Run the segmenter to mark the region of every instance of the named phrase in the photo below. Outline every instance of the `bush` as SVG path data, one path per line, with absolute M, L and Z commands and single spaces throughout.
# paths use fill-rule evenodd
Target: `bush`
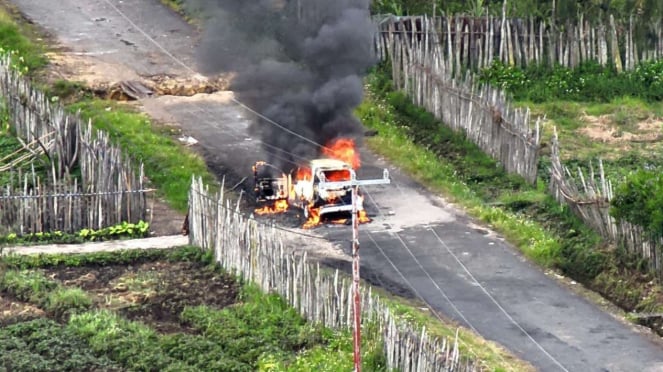
M 205 306 L 201 306 L 185 308 L 182 314 L 182 320 L 199 330 L 207 337 L 213 339 L 221 345 L 229 357 L 251 366 L 255 368 L 261 355 L 281 351 L 291 352 L 316 345 L 323 341 L 321 331 L 308 324 L 294 309 L 289 307 L 278 295 L 264 295 L 254 287 L 245 288 L 242 295 L 244 299 L 243 303 L 219 311 Z
M 10 293 L 18 299 L 22 301 L 37 303 L 43 303 L 49 292 L 57 287 L 57 283 L 48 279 L 40 272 L 31 270 L 29 271 L 24 271 L 8 270 L 0 280 L 0 289 Z
M 96 230 L 92 229 L 83 229 L 74 233 L 66 233 L 61 231 L 43 232 L 34 233 L 23 235 L 19 235 L 12 233 L 0 237 L 0 244 L 61 244 L 78 243 L 98 241 L 103 241 L 126 238 L 139 238 L 146 237 L 149 233 L 149 223 L 142 221 L 135 223 L 129 223 L 125 221 L 119 224 Z
M 652 237 L 658 237 L 663 236 L 663 175 L 659 172 L 647 170 L 640 170 L 629 175 L 623 183 L 616 189 L 612 203 L 611 212 L 612 216 L 619 220 L 623 220 L 644 227 Z
M 167 355 L 159 346 L 159 336 L 155 331 L 140 323 L 127 321 L 114 313 L 105 310 L 72 315 L 68 327 L 73 333 L 87 341 L 91 348 L 97 353 L 104 354 L 134 371 L 159 371 L 168 369 L 183 371 L 191 370 L 188 366 Z
M 50 311 L 57 317 L 61 317 L 69 315 L 73 313 L 80 312 L 87 310 L 92 306 L 92 300 L 85 291 L 79 288 L 59 288 L 50 293 L 46 299 L 45 304 L 46 310 Z
M 480 70 L 478 74 L 480 83 L 485 83 L 503 89 L 513 95 L 515 100 L 527 100 L 538 103 L 559 99 L 563 100 L 607 102 L 619 97 L 628 96 L 641 98 L 650 101 L 658 101 L 663 99 L 663 61 L 645 61 L 632 71 L 618 73 L 613 66 L 603 66 L 594 61 L 587 61 L 574 68 L 569 68 L 558 65 L 552 67 L 531 65 L 524 69 L 514 66 L 507 65 L 496 59 L 490 66 Z
M 84 341 L 53 321 L 46 319 L 39 319 L 15 324 L 0 329 L 0 366 L 9 371 L 98 371 L 102 370 L 106 371 L 121 370 L 105 357 L 98 357 L 93 354 Z

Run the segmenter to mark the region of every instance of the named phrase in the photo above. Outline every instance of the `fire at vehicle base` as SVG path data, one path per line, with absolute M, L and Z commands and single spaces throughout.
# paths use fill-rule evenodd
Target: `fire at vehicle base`
M 257 162 L 254 167 L 256 202 L 263 205 L 254 212 L 259 215 L 285 213 L 291 207 L 298 209 L 302 212 L 305 221 L 302 228 L 312 228 L 327 222 L 334 224 L 350 224 L 352 215 L 352 186 L 348 185 L 337 186 L 333 184 L 355 179 L 355 173 L 350 165 L 342 161 L 334 159 L 313 159 L 305 166 L 297 168 L 289 176 L 265 162 Z M 360 194 L 356 203 L 358 223 L 364 223 L 372 222 L 363 207 L 363 198 Z

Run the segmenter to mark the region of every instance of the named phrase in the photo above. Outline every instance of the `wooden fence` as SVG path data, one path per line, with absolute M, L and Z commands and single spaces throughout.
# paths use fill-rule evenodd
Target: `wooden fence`
M 35 88 L 13 68 L 9 57 L 0 58 L 0 91 L 12 130 L 23 143 L 23 154 L 19 154 L 14 160 L 6 160 L 7 164 L 0 164 L 0 171 L 9 172 L 23 161 L 34 161 L 39 158 L 48 165 L 48 179 L 42 180 L 34 172 L 24 175 L 15 174 L 9 185 L 2 185 L 0 193 L 0 233 L 12 232 L 20 234 L 57 230 L 71 232 L 85 228 L 100 228 L 124 222 L 137 222 L 146 217 L 146 197 L 143 182 L 143 168 L 141 163 L 137 172 L 104 132 L 93 130 L 90 123 L 66 112 L 61 105 L 50 102 L 47 96 Z
M 379 58 L 391 61 L 393 79 L 396 88 L 402 90 L 411 97 L 415 104 L 424 107 L 451 128 L 463 132 L 484 151 L 502 164 L 506 171 L 519 174 L 531 183 L 536 182 L 538 162 L 539 122 L 531 129 L 529 112 L 510 109 L 509 101 L 502 92 L 486 86 L 476 89 L 470 73 L 461 78 L 450 72 L 459 66 L 458 51 L 438 40 L 439 32 L 428 32 L 435 26 L 429 18 L 422 16 L 401 19 L 389 18 L 382 21 L 376 44 Z M 622 244 L 628 251 L 647 259 L 658 276 L 663 280 L 663 239 L 649 239 L 642 227 L 612 218 L 609 213 L 612 194 L 612 183 L 605 177 L 601 166 L 597 175 L 591 174 L 587 177 L 579 171 L 577 180 L 563 165 L 559 157 L 559 145 L 556 137 L 553 142 L 551 177 L 548 189 L 557 200 L 569 206 L 572 211 L 604 238 Z M 659 51 L 650 56 L 662 56 Z M 630 61 L 627 67 L 634 67 Z
M 589 226 L 606 239 L 619 243 L 629 252 L 637 255 L 648 260 L 651 270 L 655 272 L 659 278 L 663 281 L 663 238 L 654 239 L 648 238 L 646 232 L 642 227 L 623 221 L 614 219 L 610 214 L 610 202 L 613 197 L 613 184 L 605 175 L 601 161 L 599 160 L 597 173 L 590 165 L 590 172 L 587 176 L 579 167 L 573 174 L 568 168 L 563 166 L 560 157 L 559 145 L 556 132 L 552 140 L 551 167 L 549 189 L 553 196 L 561 203 L 568 205 L 571 210 Z
M 297 255 L 285 248 L 279 231 L 275 227 L 260 224 L 253 219 L 245 217 L 224 198 L 223 193 L 211 195 L 200 180 L 194 180 L 189 195 L 189 212 L 190 244 L 214 251 L 216 259 L 221 266 L 260 286 L 266 292 L 276 292 L 308 320 L 335 329 L 350 329 L 353 323 L 352 311 L 351 280 L 342 274 L 322 269 L 319 264 L 309 262 L 306 255 Z M 479 362 L 473 359 L 461 357 L 456 340 L 431 338 L 424 329 L 419 329 L 397 318 L 385 304 L 369 290 L 363 289 L 362 295 L 363 323 L 372 327 L 362 327 L 363 332 L 379 332 L 372 335 L 382 337 L 389 368 L 397 368 L 402 371 L 473 371 L 480 370 Z
M 467 74 L 461 79 L 453 75 L 449 59 L 445 59 L 442 45 L 438 42 L 436 33 L 426 31 L 433 27 L 432 21 L 425 17 L 419 17 L 418 27 L 424 37 L 414 37 L 397 31 L 397 23 L 382 23 L 383 30 L 377 40 L 376 47 L 379 59 L 391 61 L 393 80 L 396 88 L 403 91 L 412 98 L 415 104 L 424 107 L 451 128 L 466 134 L 468 138 L 501 164 L 507 172 L 519 174 L 529 182 L 534 183 L 537 177 L 538 154 L 540 134 L 538 119 L 533 126 L 529 110 L 516 109 L 511 106 L 504 92 L 485 85 L 477 87 L 471 74 Z
M 632 70 L 640 61 L 663 58 L 663 19 L 643 25 L 635 15 L 625 22 L 616 22 L 611 15 L 606 21 L 589 20 L 581 15 L 576 23 L 553 24 L 548 20 L 509 18 L 504 14 L 501 16 L 472 17 L 459 15 L 430 18 L 433 27 L 422 29 L 428 18 L 421 16 L 396 17 L 392 15 L 381 20 L 381 34 L 398 33 L 423 38 L 425 34 L 434 31 L 443 54 L 442 58 L 456 71 L 475 70 L 490 66 L 495 59 L 505 63 L 522 67 L 534 64 L 559 65 L 572 68 L 585 61 L 595 61 L 603 65 L 613 64 L 618 70 Z

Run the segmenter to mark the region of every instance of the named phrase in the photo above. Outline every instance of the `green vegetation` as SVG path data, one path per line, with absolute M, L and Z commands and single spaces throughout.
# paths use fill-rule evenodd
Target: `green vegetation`
M 566 208 L 560 205 L 547 195 L 544 181 L 539 181 L 536 187 L 526 184 L 521 178 L 504 173 L 496 163 L 463 136 L 452 131 L 422 109 L 414 106 L 403 94 L 393 91 L 384 66 L 368 76 L 368 97 L 356 112 L 367 126 L 377 130 L 379 134 L 367 140 L 370 147 L 407 171 L 418 180 L 435 191 L 443 193 L 462 206 L 472 215 L 493 227 L 523 251 L 525 255 L 545 267 L 557 268 L 569 276 L 602 293 L 628 310 L 642 307 L 640 302 L 633 303 L 632 299 L 639 294 L 641 299 L 658 290 L 645 285 L 654 278 L 648 273 L 641 274 L 637 269 L 643 267 L 640 259 L 630 256 L 619 250 L 608 249 L 597 234 L 587 227 Z M 620 287 L 613 284 L 618 280 L 622 280 Z
M 188 200 L 188 192 L 193 175 L 202 176 L 205 182 L 212 185 L 217 183 L 213 175 L 209 172 L 205 163 L 202 158 L 178 143 L 172 138 L 173 132 L 167 128 L 159 127 L 152 124 L 146 115 L 132 110 L 127 106 L 116 102 L 94 99 L 81 101 L 70 106 L 70 110 L 80 110 L 83 117 L 92 119 L 95 128 L 105 131 L 110 135 L 133 160 L 144 162 L 146 176 L 165 198 L 171 206 L 180 211 L 186 211 Z
M 516 371 L 523 372 L 533 370 L 531 366 L 516 358 L 498 345 L 477 336 L 470 331 L 462 328 L 451 327 L 432 315 L 425 304 L 419 304 L 385 293 L 379 289 L 374 290 L 387 304 L 396 317 L 425 328 L 429 335 L 436 337 L 444 337 L 448 339 L 453 339 L 458 335 L 458 347 L 463 355 L 475 356 L 491 371 Z
M 71 255 L 20 257 L 4 257 L 1 262 L 10 268 L 0 280 L 0 294 L 40 306 L 48 315 L 65 322 L 64 328 L 46 319 L 20 321 L 9 327 L 0 328 L 0 345 L 6 345 L 11 352 L 0 357 L 6 365 L 22 365 L 31 354 L 39 355 L 40 365 L 49 366 L 48 370 L 61 370 L 66 366 L 102 363 L 111 369 L 192 371 L 197 370 L 254 371 L 309 371 L 315 368 L 324 371 L 348 370 L 352 368 L 352 337 L 348 331 L 337 332 L 309 324 L 277 295 L 261 293 L 257 287 L 245 284 L 235 304 L 224 308 L 217 308 L 208 304 L 185 306 L 179 315 L 179 324 L 195 332 L 162 333 L 147 323 L 129 320 L 119 311 L 103 308 L 103 301 L 93 300 L 94 294 L 47 277 L 43 270 L 70 272 L 69 268 L 124 263 L 131 258 L 138 262 L 190 262 L 199 262 L 206 266 L 211 264 L 210 254 L 194 247 L 184 247 L 170 250 L 127 251 L 113 254 Z M 381 343 L 367 336 L 363 341 L 364 365 L 366 370 L 385 371 L 385 363 Z M 78 353 L 49 354 L 42 345 L 57 344 L 61 351 L 74 345 L 78 348 Z M 154 285 L 157 290 L 167 284 L 151 281 L 145 285 Z M 37 327 L 42 327 L 44 333 L 37 333 Z M 32 269 L 15 269 L 20 266 Z
M 110 240 L 128 238 L 135 238 L 146 237 L 149 232 L 149 223 L 140 220 L 137 224 L 125 222 L 120 224 L 96 230 L 92 229 L 84 229 L 74 233 L 67 233 L 59 231 L 34 233 L 23 235 L 19 235 L 12 233 L 4 236 L 0 236 L 0 246 L 4 244 L 20 245 L 53 244 L 68 244 Z
M 162 259 L 170 261 L 187 261 L 203 259 L 204 256 L 199 248 L 188 247 L 179 249 L 174 251 L 155 249 L 145 250 L 124 250 L 112 252 L 97 252 L 81 254 L 61 254 L 55 253 L 51 254 L 31 255 L 7 255 L 0 258 L 0 263 L 11 269 L 24 270 L 39 268 L 56 267 L 78 267 L 90 265 L 98 265 L 102 266 L 113 265 L 122 265 L 135 264 Z
M 185 1 L 183 0 L 161 0 L 163 4 L 164 4 L 175 11 L 181 14 L 184 14 L 184 5 Z
M 352 370 L 352 335 L 347 331 L 340 333 L 307 324 L 302 317 L 291 308 L 277 295 L 265 295 L 253 286 L 244 286 L 240 300 L 243 305 L 217 310 L 204 306 L 188 308 L 182 313 L 182 319 L 207 337 L 222 341 L 222 348 L 227 356 L 249 366 L 254 370 L 257 366 L 256 361 L 265 368 L 271 364 L 275 370 L 283 370 L 284 366 L 290 366 L 289 370 L 307 371 L 314 366 L 326 370 Z M 363 361 L 365 369 L 373 371 L 385 370 L 385 363 L 381 345 L 370 337 L 363 340 Z M 288 350 L 303 351 L 299 355 L 288 352 Z M 340 369 L 332 369 L 335 365 Z
M 50 293 L 58 287 L 57 283 L 47 278 L 40 272 L 33 270 L 7 270 L 0 279 L 0 290 L 10 294 L 19 300 L 34 303 L 43 304 Z
M 104 356 L 96 356 L 87 345 L 85 341 L 78 337 L 69 329 L 51 320 L 42 318 L 14 324 L 0 329 L 0 364 L 4 370 L 32 372 L 45 371 L 63 372 L 74 371 L 118 371 L 122 369 Z
M 663 100 L 663 60 L 661 61 L 646 61 L 641 63 L 633 70 L 620 73 L 612 66 L 602 66 L 596 62 L 586 62 L 575 68 L 568 68 L 561 66 L 529 66 L 523 69 L 515 66 L 507 65 L 499 61 L 494 61 L 491 66 L 483 69 L 479 72 L 479 81 L 501 88 L 512 94 L 515 100 L 525 100 L 537 103 L 564 100 L 586 102 L 607 102 L 627 96 L 640 98 L 647 101 L 654 102 Z
M 656 175 L 663 171 L 663 146 L 661 146 L 663 122 L 654 119 L 663 116 L 663 60 L 642 63 L 632 71 L 617 73 L 613 67 L 602 67 L 595 63 L 586 63 L 574 69 L 559 67 L 549 69 L 538 67 L 523 70 L 497 62 L 480 72 L 480 81 L 502 87 L 512 94 L 520 106 L 533 106 L 536 113 L 548 116 L 558 130 L 566 167 L 584 169 L 587 176 L 590 162 L 596 167 L 598 157 L 604 159 L 603 166 L 609 179 L 619 186 L 613 205 L 613 215 L 646 228 L 652 236 L 661 236 L 663 219 L 659 215 L 663 207 L 663 199 L 655 197 L 659 187 Z M 546 175 L 545 158 L 541 165 L 542 175 Z M 547 139 L 551 134 L 549 129 L 545 134 Z M 594 133 L 586 132 L 592 130 L 599 131 Z
M 617 19 L 626 19 L 633 14 L 637 14 L 645 21 L 660 19 L 663 14 L 663 3 L 657 0 L 641 0 L 637 1 L 623 0 L 521 0 L 507 1 L 507 14 L 516 17 L 533 17 L 539 19 L 548 19 L 554 16 L 560 24 L 568 20 L 576 20 L 582 12 L 587 20 L 607 20 L 608 16 L 612 15 Z M 434 8 L 437 12 L 454 13 L 462 13 L 474 16 L 483 16 L 487 14 L 501 15 L 504 0 L 376 0 L 371 2 L 371 8 L 374 13 L 392 13 L 397 15 L 412 14 L 410 15 L 432 14 Z
M 620 185 L 616 191 L 615 197 L 612 203 L 613 207 L 611 211 L 615 218 L 622 219 L 634 224 L 644 227 L 652 237 L 657 238 L 663 236 L 663 176 L 659 171 L 641 170 L 633 174 L 627 178 L 626 182 Z
M 34 34 L 34 30 L 28 25 L 20 24 L 15 21 L 9 13 L 0 7 L 0 54 L 8 53 L 12 56 L 14 65 L 20 72 L 31 74 L 43 67 L 49 62 L 44 53 L 44 49 L 38 44 L 32 42 L 29 36 Z

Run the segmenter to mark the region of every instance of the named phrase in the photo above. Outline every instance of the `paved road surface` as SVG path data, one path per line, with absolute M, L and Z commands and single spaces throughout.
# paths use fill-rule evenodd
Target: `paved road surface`
M 478 228 L 442 200 L 431 195 L 397 170 L 364 151 L 364 166 L 359 173 L 360 177 L 381 176 L 380 167 L 390 167 L 394 184 L 369 188 L 368 209 L 375 217 L 373 223 L 361 227 L 362 265 L 373 272 L 379 272 L 385 279 L 408 288 L 438 311 L 492 340 L 497 341 L 542 371 L 663 371 L 663 349 L 658 342 L 615 319 L 584 299 L 567 290 L 524 259 L 511 247 L 489 231 Z M 27 16 L 53 33 L 73 52 L 90 56 L 106 63 L 118 63 L 145 75 L 165 73 L 191 75 L 195 69 L 193 48 L 196 33 L 175 14 L 166 9 L 155 0 L 13 0 Z M 152 115 L 179 123 L 186 133 L 197 139 L 212 168 L 234 180 L 248 175 L 250 163 L 264 157 L 259 142 L 248 134 L 248 113 L 228 99 L 230 92 L 194 98 L 164 97 L 143 101 L 147 109 Z M 349 227 L 337 226 L 315 230 L 331 241 L 347 241 Z

